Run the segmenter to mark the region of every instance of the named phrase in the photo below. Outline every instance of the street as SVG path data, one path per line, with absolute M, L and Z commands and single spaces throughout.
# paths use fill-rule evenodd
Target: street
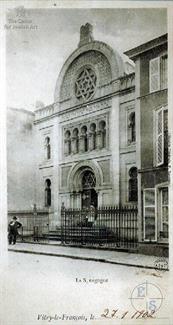
M 166 271 L 160 271 L 153 269 L 149 270 L 135 267 L 131 267 L 90 261 L 85 261 L 51 256 L 37 255 L 9 252 L 8 255 L 8 266 L 3 272 L 1 276 L 2 283 L 1 288 L 1 313 L 2 325 L 25 325 L 36 324 L 40 325 L 55 324 L 112 324 L 142 324 L 145 317 L 145 324 L 151 323 L 151 317 L 143 314 L 143 319 L 136 313 L 136 309 L 145 310 L 146 300 L 150 303 L 150 298 L 154 298 L 158 299 L 155 303 L 157 310 L 152 319 L 152 324 L 173 324 L 169 318 L 170 316 L 169 282 L 170 273 Z M 140 309 L 135 299 L 135 288 L 142 284 L 145 287 L 147 283 L 147 292 L 140 296 Z M 151 297 L 153 293 L 156 297 Z M 152 311 L 149 307 L 148 312 Z M 137 291 L 140 293 L 141 289 Z

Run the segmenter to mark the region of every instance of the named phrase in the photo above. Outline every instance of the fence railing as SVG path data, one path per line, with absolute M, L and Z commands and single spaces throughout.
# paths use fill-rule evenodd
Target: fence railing
M 62 207 L 61 212 L 61 237 L 62 243 L 70 244 L 93 245 L 97 245 L 109 247 L 129 248 L 133 248 L 137 247 L 138 237 L 138 229 L 137 220 L 138 212 L 136 207 L 126 207 L 118 206 L 116 207 L 101 207 L 97 209 L 93 209 L 93 207 L 89 209 L 65 209 L 65 207 Z

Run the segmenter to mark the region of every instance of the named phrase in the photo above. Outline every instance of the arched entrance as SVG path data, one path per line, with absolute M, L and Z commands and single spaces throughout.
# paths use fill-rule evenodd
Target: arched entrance
M 102 186 L 103 178 L 102 173 L 100 169 L 98 164 L 94 161 L 85 161 L 79 162 L 74 165 L 69 174 L 67 182 L 70 195 L 70 202 L 69 207 L 75 208 L 79 208 L 88 207 L 92 204 L 96 209 L 100 203 L 100 187 Z
M 81 207 L 84 208 L 89 208 L 92 204 L 97 209 L 98 199 L 97 193 L 95 189 L 96 185 L 96 178 L 94 174 L 91 170 L 87 170 L 82 173 L 81 178 L 82 191 L 81 196 Z

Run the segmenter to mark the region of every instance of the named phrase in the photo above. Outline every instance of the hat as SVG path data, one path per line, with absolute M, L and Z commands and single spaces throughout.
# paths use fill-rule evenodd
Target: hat
M 15 216 L 14 215 L 13 220 L 17 220 L 17 217 Z

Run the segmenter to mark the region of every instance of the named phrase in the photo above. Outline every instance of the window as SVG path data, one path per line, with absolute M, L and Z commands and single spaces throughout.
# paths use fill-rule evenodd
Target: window
M 167 88 L 167 66 L 168 64 L 167 55 L 165 55 L 161 57 L 160 60 L 160 79 L 161 89 L 163 89 Z
M 168 110 L 166 109 L 164 109 L 164 117 L 163 115 L 164 119 L 164 164 L 167 165 L 168 165 Z
M 93 122 L 90 126 L 90 144 L 89 149 L 91 150 L 95 150 L 96 148 L 96 124 L 94 123 Z
M 82 185 L 83 189 L 90 189 L 95 187 L 96 185 L 96 179 L 94 174 L 92 174 L 94 173 L 90 171 L 86 171 L 83 176 L 82 181 Z
M 65 144 L 64 142 L 65 148 L 64 147 L 65 150 L 65 155 L 70 155 L 71 153 L 71 134 L 69 130 L 68 129 L 65 133 Z
M 135 112 L 131 112 L 128 117 L 128 144 L 130 144 L 136 141 L 136 129 L 135 116 Z
M 51 159 L 51 153 L 50 138 L 48 137 L 46 137 L 45 141 L 46 155 L 46 159 L 49 159 L 47 160 Z
M 73 131 L 72 144 L 72 153 L 73 153 L 75 154 L 79 152 L 79 132 L 77 128 L 76 127 Z
M 144 206 L 144 240 L 149 241 L 156 241 L 157 236 L 156 225 L 157 227 L 156 220 L 156 192 L 154 188 L 149 188 L 151 189 L 144 189 L 144 196 L 143 200 Z
M 104 121 L 100 121 L 99 126 L 100 133 L 99 131 L 100 139 L 100 143 L 99 145 L 100 149 L 105 148 L 106 148 L 106 122 L 103 120 Z
M 168 238 L 168 187 L 167 187 L 160 189 L 161 199 L 161 226 L 160 237 L 163 238 Z
M 93 95 L 95 91 L 96 87 L 96 82 L 97 80 L 95 72 L 90 68 L 89 67 L 85 67 L 79 75 L 75 83 L 75 94 L 77 98 L 77 99 L 81 99 L 86 100 L 90 99 Z
M 82 150 L 83 152 L 87 152 L 88 150 L 88 139 L 87 132 L 87 128 L 88 127 L 84 126 L 81 128 L 81 132 L 82 138 L 81 136 L 82 146 Z
M 46 179 L 45 184 L 45 206 L 47 207 L 51 206 L 51 183 L 50 179 Z
M 105 120 L 99 119 L 95 121 L 94 119 L 91 119 L 87 121 L 84 121 L 85 125 L 81 124 L 75 125 L 72 127 L 71 125 L 63 130 L 64 137 L 63 138 L 64 143 L 63 144 L 63 152 L 64 156 L 74 155 L 77 154 L 82 153 L 82 154 L 90 152 L 94 150 L 100 150 L 104 148 L 107 148 L 108 145 L 107 140 L 107 124 Z
M 131 169 L 130 167 L 129 174 L 129 201 L 132 202 L 132 201 L 135 202 L 137 201 L 138 197 L 137 180 L 137 169 L 136 167 L 132 167 Z
M 155 153 L 155 162 L 156 166 L 159 166 L 164 164 L 167 165 L 168 163 L 168 112 L 167 107 L 162 107 L 156 111 L 155 114 L 155 121 L 156 137 L 155 146 L 156 144 Z
M 164 56 L 153 58 L 155 59 L 150 60 L 150 65 L 149 69 L 150 73 L 150 92 L 154 92 L 159 90 L 167 88 L 167 55 L 164 55 Z

